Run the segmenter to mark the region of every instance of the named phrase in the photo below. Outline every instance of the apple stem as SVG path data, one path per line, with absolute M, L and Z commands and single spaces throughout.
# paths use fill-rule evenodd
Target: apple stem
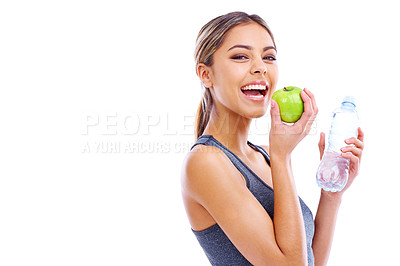
M 284 91 L 288 91 L 286 87 L 284 87 Z

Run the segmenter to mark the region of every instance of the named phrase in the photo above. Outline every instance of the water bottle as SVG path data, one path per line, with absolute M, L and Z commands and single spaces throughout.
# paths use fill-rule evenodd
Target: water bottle
M 357 137 L 358 131 L 358 124 L 359 120 L 357 112 L 355 109 L 355 98 L 351 96 L 346 96 L 343 100 L 341 106 L 333 111 L 331 126 L 328 139 L 328 144 L 325 149 L 323 156 L 317 171 L 316 178 L 318 186 L 327 191 L 335 192 L 340 191 L 345 187 L 348 179 L 350 160 L 341 156 L 341 151 L 340 149 L 346 145 L 344 141 L 349 138 L 353 137 Z

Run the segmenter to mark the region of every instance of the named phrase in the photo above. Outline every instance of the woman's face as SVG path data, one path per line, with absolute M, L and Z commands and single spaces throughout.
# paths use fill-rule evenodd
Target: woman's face
M 223 43 L 213 55 L 213 64 L 209 68 L 211 91 L 214 101 L 219 111 L 225 108 L 244 117 L 251 118 L 259 117 L 265 114 L 277 81 L 278 75 L 276 60 L 276 50 L 271 37 L 267 31 L 261 26 L 256 23 L 249 23 L 236 26 L 228 32 Z

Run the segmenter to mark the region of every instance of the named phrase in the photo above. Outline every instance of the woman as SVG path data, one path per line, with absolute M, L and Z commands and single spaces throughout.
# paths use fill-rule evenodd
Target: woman
M 204 96 L 198 112 L 197 131 L 198 140 L 185 159 L 182 176 L 182 191 L 184 203 L 192 229 L 212 265 L 315 265 L 324 265 L 327 261 L 332 241 L 336 218 L 343 194 L 358 174 L 363 145 L 363 132 L 358 129 L 358 137 L 347 140 L 342 156 L 350 160 L 349 182 L 341 192 L 331 193 L 322 190 L 318 210 L 314 222 L 311 211 L 298 196 L 291 167 L 291 153 L 296 146 L 308 133 L 318 111 L 313 94 L 305 88 L 300 94 L 304 102 L 304 112 L 299 120 L 293 125 L 282 124 L 277 103 L 271 99 L 277 82 L 278 74 L 276 61 L 277 53 L 273 36 L 267 25 L 260 17 L 240 12 L 234 12 L 215 18 L 203 27 L 198 36 L 195 56 L 198 75 L 205 89 Z M 263 116 L 271 103 L 271 127 L 269 135 L 269 146 L 257 146 L 247 141 L 251 120 Z M 321 158 L 324 150 L 325 135 L 321 133 L 319 147 Z

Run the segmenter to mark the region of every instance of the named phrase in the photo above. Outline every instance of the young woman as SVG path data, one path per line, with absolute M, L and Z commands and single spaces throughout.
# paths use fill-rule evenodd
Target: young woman
M 279 113 L 279 107 L 275 101 L 271 100 L 278 78 L 277 60 L 277 51 L 272 34 L 265 22 L 259 16 L 238 12 L 234 12 L 213 19 L 202 28 L 198 36 L 195 56 L 198 75 L 205 89 L 203 98 L 198 111 L 197 132 L 197 141 L 185 159 L 182 176 L 182 191 L 184 203 L 192 229 L 212 265 L 323 265 L 327 262 L 332 241 L 336 218 L 343 194 L 358 174 L 363 147 L 363 132 L 358 129 L 358 138 L 350 138 L 344 145 L 342 157 L 350 159 L 350 169 L 349 180 L 345 188 L 341 192 L 331 193 L 322 190 L 318 210 L 314 221 L 310 210 L 297 194 L 291 166 L 291 153 L 296 146 L 308 133 L 318 111 L 313 94 L 305 88 L 300 94 L 304 102 L 304 112 L 299 120 L 293 126 L 282 123 Z M 247 141 L 251 120 L 263 116 L 271 103 L 271 128 L 269 134 L 269 146 L 257 146 Z M 321 158 L 324 150 L 325 137 L 321 132 L 319 147 Z

